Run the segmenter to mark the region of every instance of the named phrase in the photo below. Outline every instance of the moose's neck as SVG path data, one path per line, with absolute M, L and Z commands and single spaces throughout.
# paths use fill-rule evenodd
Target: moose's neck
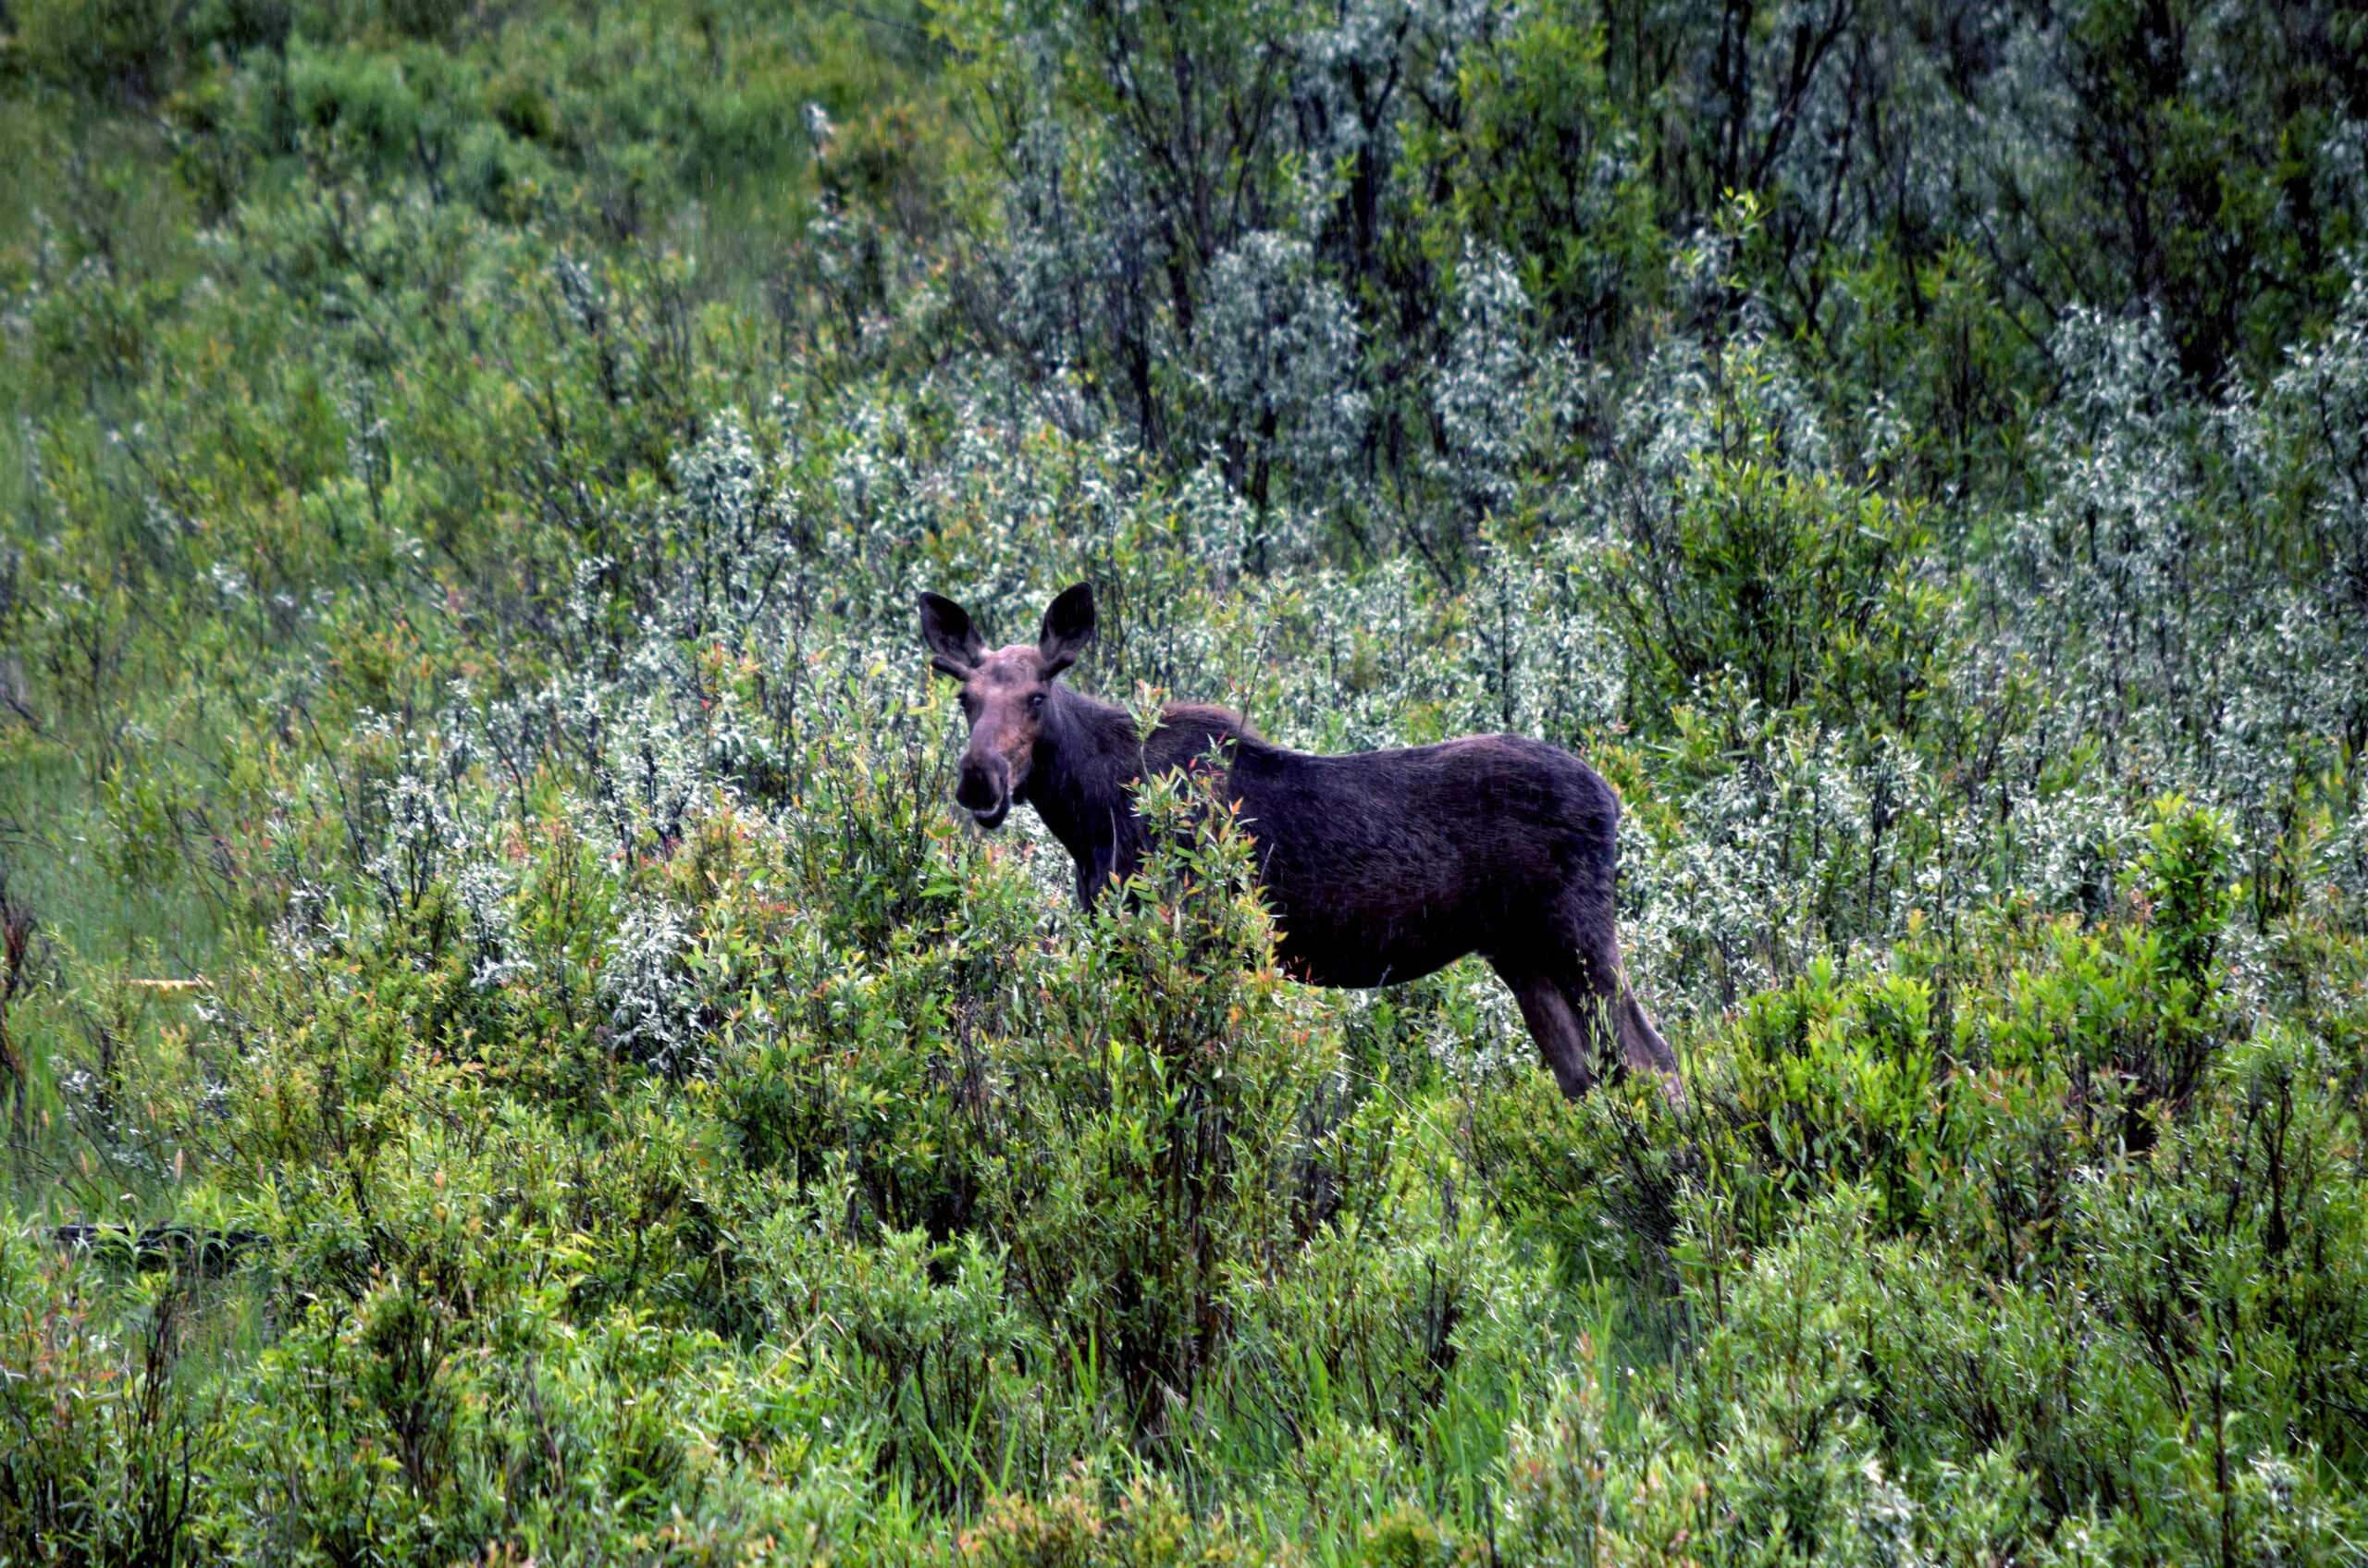
M 1147 744 L 1139 744 L 1135 720 L 1126 710 L 1055 684 L 1024 792 L 1050 830 L 1091 876 L 1100 868 L 1120 875 L 1131 874 L 1141 835 L 1128 786 L 1145 772 L 1157 774 L 1190 762 L 1215 741 L 1240 737 L 1251 733 L 1238 714 L 1212 706 L 1178 705 L 1168 708 Z
M 1125 787 L 1140 769 L 1141 756 L 1135 723 L 1126 710 L 1054 684 L 1024 791 L 1053 834 L 1082 863 L 1092 861 L 1095 848 L 1112 846 L 1129 836 L 1133 815 Z

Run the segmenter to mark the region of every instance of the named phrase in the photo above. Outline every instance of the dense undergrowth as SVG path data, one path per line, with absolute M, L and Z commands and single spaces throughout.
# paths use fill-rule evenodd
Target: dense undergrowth
M 1 183 L 0 700 L 0 1562 L 789 1561 L 2359 1563 L 2368 1470 L 2368 26 L 2345 8 L 1293 5 L 778 6 L 434 0 L 5 0 Z M 1132 899 L 1077 912 L 1066 858 L 1026 814 L 984 838 L 946 806 L 958 725 L 917 643 L 914 593 L 949 591 L 1011 638 L 1076 579 L 1097 586 L 1102 636 L 1071 679 L 1119 700 L 1223 699 L 1279 741 L 1333 751 L 1514 729 L 1580 751 L 1623 791 L 1621 909 L 1630 971 L 1686 1063 L 1682 1102 L 1632 1081 L 1565 1105 L 1478 963 L 1373 994 L 1312 991 L 1277 972 L 1246 828 L 1175 780 L 1141 796 L 1172 828 Z

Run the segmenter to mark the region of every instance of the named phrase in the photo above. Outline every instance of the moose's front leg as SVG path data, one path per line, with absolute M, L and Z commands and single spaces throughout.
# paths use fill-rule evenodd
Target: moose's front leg
M 1114 879 L 1117 849 L 1115 844 L 1106 842 L 1092 844 L 1085 854 L 1074 856 L 1079 907 L 1088 911 L 1092 909 L 1100 894 Z

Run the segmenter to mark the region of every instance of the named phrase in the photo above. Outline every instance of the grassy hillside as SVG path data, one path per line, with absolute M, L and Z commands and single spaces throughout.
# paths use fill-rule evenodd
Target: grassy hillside
M 2368 1556 L 2368 25 L 2343 8 L 1464 6 L 1180 0 L 1163 7 L 397 0 L 4 0 L 0 18 L 0 1562 L 500 1561 L 2356 1562 Z M 1682 1105 L 1632 1080 L 1565 1105 L 1485 965 L 1367 994 L 1306 989 L 1276 971 L 1249 834 L 1166 782 L 1139 801 L 1175 828 L 1130 900 L 1077 912 L 1067 858 L 1025 812 L 986 837 L 948 805 L 959 714 L 919 646 L 913 596 L 946 591 L 1010 640 L 1077 579 L 1097 586 L 1103 632 L 1071 680 L 1116 700 L 1222 699 L 1284 743 L 1338 751 L 1514 729 L 1580 752 L 1622 791 L 1621 920 L 1631 974 L 1686 1064 Z

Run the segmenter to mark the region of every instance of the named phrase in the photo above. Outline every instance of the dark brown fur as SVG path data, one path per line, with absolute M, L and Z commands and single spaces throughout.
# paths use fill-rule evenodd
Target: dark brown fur
M 1268 744 L 1227 709 L 1174 705 L 1141 746 L 1130 714 L 1055 682 L 1093 633 L 1092 590 L 1082 583 L 1064 592 L 1047 611 L 1039 643 L 989 650 L 961 607 L 935 595 L 922 595 L 923 630 L 937 669 L 959 680 L 971 729 L 956 798 L 990 830 L 1020 800 L 1031 805 L 1075 859 L 1080 904 L 1138 870 L 1146 843 L 1128 791 L 1134 780 L 1185 766 L 1217 744 L 1229 759 L 1227 787 L 1258 846 L 1262 880 L 1278 925 L 1278 957 L 1294 975 L 1322 985 L 1365 987 L 1416 979 L 1474 951 L 1484 955 L 1514 994 L 1543 1059 L 1569 1096 L 1586 1092 L 1601 1061 L 1661 1073 L 1674 1091 L 1677 1061 L 1624 982 L 1613 926 L 1617 796 L 1591 768 L 1560 749 L 1515 735 L 1479 736 L 1408 749 L 1341 756 L 1307 755 Z

